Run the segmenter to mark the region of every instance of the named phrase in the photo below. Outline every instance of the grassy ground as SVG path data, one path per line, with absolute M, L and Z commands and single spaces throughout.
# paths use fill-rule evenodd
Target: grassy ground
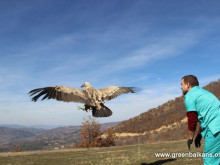
M 41 151 L 31 152 L 9 153 L 0 153 L 0 164 L 3 165 L 91 165 L 125 165 L 157 165 L 161 164 L 172 165 L 184 165 L 189 164 L 198 165 L 202 165 L 203 161 L 201 157 L 184 157 L 186 158 L 179 157 L 175 157 L 174 153 L 190 153 L 186 145 L 186 141 L 172 141 L 174 142 L 159 143 L 139 145 L 124 146 L 116 147 L 101 148 L 83 149 L 75 149 L 55 151 Z M 171 157 L 161 157 L 157 158 L 154 153 L 171 153 Z M 196 154 L 194 153 L 198 152 L 202 153 L 203 148 L 197 149 L 193 145 L 190 152 Z

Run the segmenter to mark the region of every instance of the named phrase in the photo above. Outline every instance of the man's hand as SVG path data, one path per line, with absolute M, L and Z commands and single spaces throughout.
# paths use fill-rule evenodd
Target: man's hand
M 190 146 L 193 142 L 193 139 L 188 139 L 187 143 L 188 147 L 189 151 L 190 150 Z
M 195 141 L 195 143 L 194 141 L 196 148 L 198 148 L 202 145 L 201 144 L 202 135 L 200 133 L 196 136 Z

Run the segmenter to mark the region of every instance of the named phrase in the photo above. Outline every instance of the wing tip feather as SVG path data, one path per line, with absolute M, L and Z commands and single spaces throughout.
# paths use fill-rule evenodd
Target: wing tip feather
M 131 91 L 131 93 L 137 93 L 142 91 L 142 89 L 138 87 L 129 87 L 129 88 Z

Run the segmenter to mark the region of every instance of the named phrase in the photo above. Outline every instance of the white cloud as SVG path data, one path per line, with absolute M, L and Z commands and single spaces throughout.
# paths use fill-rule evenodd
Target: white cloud
M 1 114 L 0 119 L 1 123 L 15 124 L 32 125 L 77 125 L 81 123 L 80 119 L 87 115 L 86 112 L 81 111 L 77 110 L 76 104 L 70 103 L 69 104 L 65 103 L 53 102 L 53 101 L 50 103 L 46 102 L 48 103 L 43 102 L 35 103 L 32 102 L 28 103 L 21 103 L 13 104 L 1 105 Z
M 208 77 L 201 77 L 200 80 L 199 78 L 200 86 L 204 86 L 214 81 L 216 81 L 220 80 L 220 75 L 212 75 Z
M 109 73 L 127 69 L 137 68 L 141 67 L 151 61 L 154 61 L 168 58 L 179 55 L 179 54 L 184 52 L 184 51 L 192 46 L 197 43 L 197 41 L 198 37 L 196 32 L 194 31 L 182 31 L 175 34 L 175 33 L 170 36 L 163 36 L 157 39 L 154 43 L 146 45 L 138 49 L 137 49 L 130 53 L 126 55 L 124 55 L 120 58 L 114 57 L 111 61 L 107 61 L 106 64 L 100 67 L 96 71 L 98 76 L 104 75 Z M 103 70 L 100 74 L 99 70 Z

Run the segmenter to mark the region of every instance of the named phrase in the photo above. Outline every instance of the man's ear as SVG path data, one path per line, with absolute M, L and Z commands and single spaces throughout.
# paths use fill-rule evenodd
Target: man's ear
M 188 81 L 186 84 L 188 89 L 192 88 L 191 87 L 190 83 Z

